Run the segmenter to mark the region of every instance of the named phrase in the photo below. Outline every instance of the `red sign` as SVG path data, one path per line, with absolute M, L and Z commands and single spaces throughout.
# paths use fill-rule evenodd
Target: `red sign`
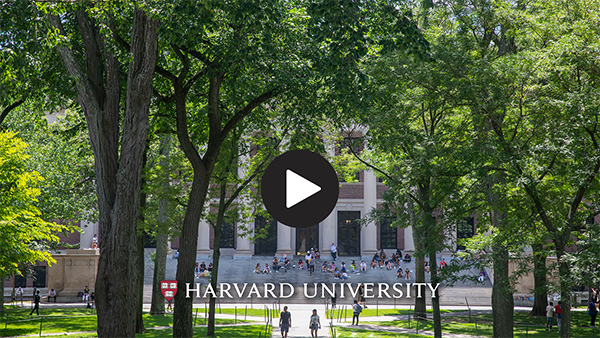
M 171 301 L 173 299 L 177 292 L 177 281 L 160 281 L 161 291 L 164 297 L 167 301 Z

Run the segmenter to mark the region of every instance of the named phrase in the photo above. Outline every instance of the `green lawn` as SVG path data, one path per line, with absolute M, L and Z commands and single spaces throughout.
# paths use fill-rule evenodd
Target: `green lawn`
M 265 325 L 243 325 L 245 326 L 223 327 L 216 327 L 216 337 L 229 338 L 233 337 L 248 338 L 257 338 L 260 332 L 262 337 L 264 337 Z M 153 338 L 172 337 L 172 329 L 152 330 L 148 329 L 145 334 L 137 334 L 136 337 L 141 338 Z M 204 337 L 206 333 L 206 327 L 196 327 L 193 331 L 195 337 Z M 80 334 L 75 337 L 79 338 L 96 338 L 98 337 L 96 333 L 87 333 L 85 334 Z M 41 336 L 49 338 L 51 337 L 55 338 L 57 336 Z M 74 337 L 73 335 L 68 337 Z
M 409 334 L 403 334 L 386 332 L 366 330 L 351 328 L 339 327 L 335 328 L 338 338 L 344 338 L 348 337 L 357 338 L 410 338 L 425 338 L 421 335 Z
M 376 308 L 370 307 L 362 310 L 361 317 L 384 316 L 403 315 L 414 314 L 414 312 L 409 309 L 381 309 L 377 310 Z M 334 318 L 338 318 L 341 312 L 341 316 L 344 317 L 344 311 L 346 318 L 351 319 L 353 315 L 353 311 L 351 307 L 347 306 L 343 312 L 340 306 L 337 310 L 328 310 L 328 318 L 330 318 L 332 312 L 335 311 Z M 440 310 L 441 313 L 460 312 L 466 312 L 463 310 L 445 310 L 444 309 Z M 432 309 L 428 309 L 426 313 L 432 313 Z
M 42 324 L 42 334 L 47 333 L 73 332 L 82 331 L 95 331 L 97 328 L 97 316 L 88 309 L 81 308 L 51 309 L 40 309 L 41 318 L 36 315 L 30 316 L 29 314 L 30 310 L 25 308 L 5 308 L 5 315 L 0 318 L 0 336 L 11 336 L 20 335 L 39 334 L 40 330 L 40 321 Z M 172 315 L 158 316 L 151 316 L 146 313 L 143 317 L 145 327 L 151 327 L 172 326 Z M 233 324 L 235 319 L 217 319 L 216 323 L 220 325 L 225 324 Z M 204 316 L 199 313 L 196 323 L 198 325 L 204 325 Z M 8 324 L 5 331 L 6 314 L 8 314 Z M 237 323 L 247 323 L 251 321 L 238 320 Z
M 442 318 L 442 328 L 443 332 L 460 334 L 477 335 L 484 337 L 492 337 L 492 314 L 486 314 L 484 315 L 472 316 L 470 323 L 468 317 L 459 316 Z M 550 336 L 549 332 L 545 331 L 545 318 L 539 317 L 531 318 L 527 312 L 517 312 L 514 316 L 515 321 L 514 338 L 545 338 Z M 571 337 L 600 337 L 600 329 L 589 328 L 589 317 L 586 312 L 572 312 L 572 316 Z M 426 322 L 417 322 L 413 320 L 409 323 L 406 319 L 402 321 L 376 322 L 370 322 L 369 324 L 407 328 L 415 329 L 417 324 L 419 325 L 419 330 L 424 330 L 433 331 L 433 323 L 430 319 Z M 556 326 L 554 326 L 554 332 L 551 334 L 558 336 L 556 332 Z
M 247 316 L 263 317 L 265 314 L 264 308 L 253 308 L 255 309 L 247 308 L 243 308 L 243 307 L 235 309 L 236 308 L 222 308 L 216 307 L 216 313 L 229 314 L 233 315 L 237 311 L 238 318 L 242 317 L 243 319 L 245 312 Z M 204 308 L 198 308 L 198 317 L 204 316 Z M 279 317 L 279 312 L 276 308 L 274 318 Z M 269 310 L 270 314 L 273 311 Z M 195 314 L 196 309 L 194 309 Z

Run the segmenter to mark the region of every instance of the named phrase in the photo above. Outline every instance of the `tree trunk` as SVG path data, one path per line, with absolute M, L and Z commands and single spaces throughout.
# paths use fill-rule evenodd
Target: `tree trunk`
M 189 284 L 191 289 L 195 289 L 194 278 L 194 270 L 197 246 L 198 230 L 198 225 L 201 218 L 203 206 L 205 201 L 208 188 L 209 179 L 196 174 L 193 181 L 188 204 L 180 237 L 179 257 L 176 278 L 183 292 L 177 292 L 174 299 L 173 337 L 180 337 L 185 338 L 193 336 L 192 318 L 193 298 L 196 293 L 190 293 L 190 298 L 186 298 L 186 285 Z
M 425 258 L 422 244 L 424 240 L 424 237 L 419 229 L 414 210 L 414 204 L 410 196 L 407 198 L 408 204 L 409 216 L 412 228 L 413 228 L 413 235 L 415 250 L 414 256 L 415 262 L 415 283 L 425 283 L 425 275 L 424 262 Z M 419 298 L 415 297 L 414 318 L 426 318 L 426 297 Z
M 132 27 L 130 49 L 133 61 L 129 65 L 126 89 L 126 99 L 122 134 L 120 129 L 120 63 L 106 45 L 94 18 L 90 18 L 85 7 L 75 13 L 85 53 L 85 74 L 73 51 L 63 43 L 56 48 L 70 76 L 75 79 L 79 103 L 85 115 L 95 160 L 100 232 L 100 255 L 95 289 L 98 318 L 98 337 L 135 337 L 136 292 L 135 278 L 130 277 L 137 275 L 136 258 L 136 229 L 139 207 L 142 161 L 148 130 L 148 116 L 153 76 L 157 53 L 157 33 L 158 21 L 149 19 L 142 10 L 135 9 Z M 65 31 L 59 16 L 49 15 L 50 23 L 63 35 Z M 119 138 L 121 134 L 121 155 L 119 159 Z
M 220 243 L 223 223 L 224 221 L 224 214 L 226 210 L 225 205 L 225 200 L 227 189 L 227 180 L 225 180 L 221 182 L 220 191 L 220 196 L 217 220 L 214 227 L 213 260 L 213 269 L 211 275 L 211 283 L 213 290 L 217 290 L 218 284 L 218 274 L 220 255 Z M 207 336 L 210 337 L 215 336 L 215 316 L 216 298 L 210 297 L 209 314 L 207 332 Z
M 546 254 L 543 253 L 543 246 L 540 244 L 532 244 L 533 252 L 533 257 L 534 267 L 533 271 L 534 279 L 534 304 L 529 316 L 546 316 L 545 310 L 548 304 L 547 299 L 547 281 Z
M 507 207 L 501 192 L 494 186 L 504 186 L 506 181 L 503 173 L 494 172 L 486 177 L 486 187 L 487 200 L 491 211 L 491 221 L 493 230 L 497 235 L 493 238 L 492 247 L 492 262 L 494 271 L 492 297 L 493 337 L 502 338 L 513 337 L 514 307 L 514 301 L 512 289 L 509 276 L 509 250 L 508 245 L 509 241 L 504 237 L 504 233 L 510 231 L 507 227 L 509 226 L 508 219 Z
M 136 229 L 137 239 L 137 247 L 136 264 L 137 268 L 136 277 L 136 286 L 135 290 L 136 294 L 136 333 L 144 333 L 145 331 L 143 320 L 143 308 L 144 286 L 145 262 L 144 231 L 144 225 L 145 221 L 144 212 L 147 202 L 147 194 L 144 188 L 147 184 L 142 176 L 140 195 L 140 207 L 138 211 L 138 220 Z M 148 138 L 145 144 L 142 160 L 142 169 L 146 167 L 147 161 L 147 156 L 150 145 Z
M 513 337 L 513 328 L 514 316 L 513 318 L 514 301 L 512 289 L 509 282 L 509 250 L 499 242 L 493 249 L 493 254 L 494 279 L 492 293 L 492 301 L 493 331 L 493 336 L 498 338 Z
M 167 201 L 161 198 L 159 201 L 158 212 L 157 238 L 153 280 L 152 299 L 150 314 L 153 315 L 164 315 L 165 311 L 165 301 L 160 288 L 160 281 L 164 280 L 166 275 L 166 264 L 168 252 L 168 234 L 164 224 L 167 218 Z M 162 135 L 160 141 L 161 146 L 159 151 L 161 155 L 163 155 L 168 158 L 170 151 L 170 140 L 168 135 Z M 163 181 L 164 185 L 163 188 L 168 188 L 169 183 L 168 176 Z M 166 165 L 165 161 L 162 158 L 160 162 L 161 168 Z
M 2 292 L 2 296 L 0 296 L 0 313 L 4 313 L 4 278 L 0 276 L 0 291 Z M 14 293 L 13 294 L 14 296 Z
M 135 317 L 136 323 L 136 333 L 144 333 L 145 329 L 143 321 L 143 308 L 144 286 L 145 259 L 144 240 L 143 231 L 138 231 L 137 246 L 138 250 L 137 257 L 137 262 L 138 270 L 136 274 L 136 287 L 135 291 L 136 295 L 136 313 Z
M 556 245 L 556 254 L 559 266 L 560 289 L 561 293 L 561 338 L 570 338 L 571 336 L 570 328 L 571 324 L 571 290 L 572 286 L 569 282 L 572 277 L 570 267 L 568 261 L 564 259 L 564 246 L 560 245 Z
M 159 228 L 157 232 L 157 245 L 155 257 L 153 282 L 152 297 L 152 301 L 150 313 L 152 315 L 165 315 L 165 301 L 160 288 L 160 281 L 164 280 L 166 275 L 166 266 L 168 251 L 168 236 L 165 232 Z
M 434 338 L 442 338 L 441 317 L 439 295 L 439 287 L 436 291 L 435 298 L 432 297 L 432 307 L 434 326 Z M 440 282 L 437 270 L 437 260 L 436 256 L 437 252 L 433 249 L 429 254 L 430 260 L 430 264 L 431 282 L 434 286 Z

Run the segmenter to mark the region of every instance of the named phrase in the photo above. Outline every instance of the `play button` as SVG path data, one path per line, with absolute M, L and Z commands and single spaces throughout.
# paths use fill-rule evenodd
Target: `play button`
M 293 150 L 276 157 L 267 168 L 263 176 L 261 186 L 261 195 L 266 209 L 277 221 L 289 226 L 301 228 L 313 226 L 326 218 L 332 211 L 336 205 L 339 191 L 339 185 L 337 175 L 330 163 L 318 154 L 305 150 Z
M 288 169 L 286 172 L 286 207 L 290 208 L 300 202 L 320 191 L 321 187 L 317 185 Z

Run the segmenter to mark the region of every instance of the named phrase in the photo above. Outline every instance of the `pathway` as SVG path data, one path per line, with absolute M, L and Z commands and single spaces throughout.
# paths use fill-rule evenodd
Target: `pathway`
M 310 318 L 313 309 L 317 309 L 317 314 L 319 315 L 322 329 L 318 330 L 318 337 L 321 338 L 330 337 L 329 330 L 329 322 L 325 317 L 325 307 L 322 303 L 318 305 L 304 304 L 289 305 L 288 311 L 291 313 L 292 323 L 288 336 L 290 338 L 311 338 L 311 333 L 309 327 Z M 273 318 L 273 338 L 281 337 L 281 332 L 279 328 L 279 318 Z

